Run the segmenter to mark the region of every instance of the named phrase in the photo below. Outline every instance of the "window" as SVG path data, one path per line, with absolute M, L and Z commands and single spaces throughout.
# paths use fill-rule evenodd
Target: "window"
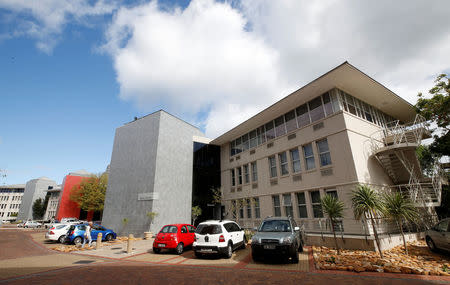
M 357 115 L 356 110 L 355 104 L 352 96 L 348 94 L 345 93 L 345 99 L 347 103 L 349 112 L 355 115 Z
M 279 154 L 279 159 L 281 171 L 281 175 L 285 175 L 289 174 L 288 167 L 287 155 L 286 152 L 283 152 Z
M 281 116 L 275 119 L 275 127 L 276 137 L 282 136 L 282 135 L 286 134 L 286 130 L 284 122 L 284 116 Z
M 310 123 L 310 118 L 307 105 L 305 104 L 297 108 L 296 109 L 297 118 L 298 126 L 299 128 L 304 126 Z
M 237 167 L 238 173 L 238 184 L 241 185 L 242 183 L 242 169 L 240 166 L 238 169 Z
M 310 143 L 304 146 L 303 145 L 303 149 L 305 160 L 305 164 L 306 170 L 310 170 L 315 168 L 314 153 L 313 154 L 312 144 Z
M 257 136 L 257 130 L 254 130 L 249 133 L 250 141 L 250 148 L 253 148 L 257 146 L 258 145 Z
M 257 169 L 257 165 L 256 161 L 254 162 L 252 162 L 251 165 L 252 177 L 252 181 L 255 182 L 258 180 Z
M 250 135 L 246 134 L 242 136 L 242 151 L 248 150 L 249 148 L 249 136 Z
M 247 214 L 247 218 L 250 218 L 248 219 L 252 218 L 251 204 L 250 199 L 246 199 L 246 206 Z
M 295 130 L 297 127 L 296 117 L 295 114 L 295 110 L 292 110 L 284 115 L 286 127 L 286 131 L 289 132 Z
M 296 194 L 297 198 L 298 208 L 299 218 L 307 218 L 307 208 L 306 204 L 305 193 L 303 192 L 301 192 Z
M 373 120 L 371 112 L 368 104 L 364 103 L 363 102 L 363 106 L 366 120 L 371 121 L 369 122 L 373 122 Z
M 267 141 L 271 140 L 275 138 L 275 132 L 274 125 L 273 121 L 270 122 L 265 125 L 266 135 L 266 137 Z
M 312 208 L 313 208 L 313 212 L 314 218 L 321 218 L 323 217 L 322 206 L 321 207 L 320 192 L 318 191 L 314 191 L 310 192 Z
M 291 196 L 290 194 L 284 194 L 283 196 L 284 208 L 286 216 L 289 216 L 293 217 L 293 209 L 292 205 Z
M 241 138 L 237 138 L 235 141 L 235 145 L 236 153 L 237 154 L 243 151 L 242 150 Z
M 318 97 L 308 102 L 309 110 L 310 110 L 311 122 L 314 122 L 320 119 L 325 117 L 324 109 L 323 109 L 321 97 Z
M 331 190 L 326 190 L 326 194 L 329 195 L 330 195 L 336 198 L 337 200 L 338 196 L 337 191 L 334 189 L 329 189 Z
M 274 212 L 274 216 L 281 216 L 281 209 L 280 202 L 280 198 L 277 194 L 276 196 L 272 196 L 273 206 Z
M 331 164 L 331 158 L 329 149 L 327 139 L 322 139 L 324 140 L 317 141 L 317 147 L 319 155 L 320 165 L 321 167 L 326 166 Z
M 244 172 L 244 181 L 245 183 L 249 183 L 250 181 L 249 173 L 249 169 L 248 164 L 247 164 L 243 166 Z
M 333 107 L 332 105 L 330 96 L 328 92 L 324 94 L 322 96 L 325 112 L 327 117 L 333 113 Z
M 243 204 L 243 200 L 239 200 L 238 202 L 239 206 L 239 218 L 242 219 L 244 218 L 244 211 Z
M 300 158 L 299 151 L 296 147 L 296 149 L 290 150 L 291 159 L 292 163 L 292 169 L 293 173 L 296 173 L 301 171 Z
M 261 126 L 261 127 L 257 129 L 258 143 L 258 145 L 264 143 L 266 140 L 265 134 L 265 130 L 264 126 Z
M 277 172 L 275 156 L 272 156 L 268 158 L 269 162 L 270 176 L 272 178 L 277 177 Z
M 254 206 L 255 218 L 260 218 L 260 209 L 259 198 L 254 198 Z
M 235 184 L 235 169 L 231 169 L 231 184 L 234 188 Z
M 234 139 L 230 144 L 230 155 L 232 156 L 236 154 L 235 141 Z

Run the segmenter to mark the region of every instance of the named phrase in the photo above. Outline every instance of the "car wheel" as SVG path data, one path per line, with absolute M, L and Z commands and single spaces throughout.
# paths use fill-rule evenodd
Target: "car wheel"
M 78 245 L 82 243 L 82 238 L 80 237 L 76 237 L 73 241 L 75 245 Z
M 260 261 L 261 259 L 261 255 L 257 254 L 254 252 L 252 252 L 252 259 L 255 261 Z
M 24 228 L 28 228 L 28 226 L 24 226 Z
M 233 251 L 231 242 L 229 242 L 226 250 L 225 257 L 228 259 L 232 257 L 232 255 Z
M 112 241 L 113 239 L 113 235 L 111 234 L 107 234 L 105 238 L 106 241 Z
M 161 251 L 161 249 L 157 248 L 153 248 L 153 252 L 156 254 L 159 254 Z
M 432 252 L 436 252 L 437 250 L 437 249 L 432 239 L 428 236 L 426 238 L 426 242 L 429 248 Z
M 184 249 L 183 245 L 184 244 L 180 242 L 177 246 L 176 248 L 176 252 L 178 255 L 182 254 Z
M 65 242 L 66 237 L 67 236 L 63 235 L 58 238 L 58 242 L 62 244 Z
M 291 259 L 292 263 L 297 264 L 299 261 L 299 257 L 297 252 L 293 252 L 295 253 L 291 256 Z
M 194 253 L 197 258 L 201 258 L 203 255 L 200 253 L 196 251 Z

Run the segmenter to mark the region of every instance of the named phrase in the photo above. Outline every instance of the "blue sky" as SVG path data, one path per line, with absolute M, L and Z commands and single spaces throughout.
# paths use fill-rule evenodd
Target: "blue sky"
M 434 6 L 420 1 L 408 1 L 407 12 L 403 3 L 370 3 L 370 7 L 346 1 L 324 1 L 312 4 L 308 1 L 264 1 L 244 0 L 240 1 L 186 0 L 164 2 L 97 0 L 53 0 L 38 2 L 22 0 L 0 0 L 0 161 L 0 169 L 7 173 L 7 178 L 0 178 L 0 184 L 18 184 L 44 175 L 60 183 L 68 172 L 83 169 L 96 173 L 105 170 L 110 160 L 115 129 L 132 119 L 162 108 L 198 126 L 211 138 L 215 137 L 334 67 L 347 60 L 413 104 L 417 93 L 429 89 L 436 74 L 450 69 L 450 24 L 446 21 L 449 1 L 435 1 Z

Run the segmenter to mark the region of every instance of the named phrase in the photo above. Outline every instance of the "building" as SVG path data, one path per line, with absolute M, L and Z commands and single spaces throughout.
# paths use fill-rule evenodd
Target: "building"
M 197 128 L 161 110 L 128 123 L 116 129 L 109 173 L 109 179 L 106 194 L 102 222 L 105 227 L 113 229 L 120 234 L 127 234 L 132 233 L 139 236 L 148 231 L 158 232 L 165 223 L 191 223 L 192 190 L 193 178 L 193 162 L 194 142 L 207 143 L 203 137 L 203 133 Z M 148 212 L 154 212 L 158 214 L 151 225 Z
M 33 219 L 32 210 L 33 203 L 40 198 L 43 200 L 45 199 L 46 192 L 49 186 L 54 187 L 57 185 L 56 182 L 46 177 L 39 177 L 41 178 L 34 179 L 27 182 L 25 188 L 22 202 L 18 213 L 17 220 L 24 220 Z
M 369 223 L 354 219 L 350 201 L 351 193 L 359 184 L 367 184 L 381 191 L 403 191 L 421 208 L 425 222 L 431 223 L 434 218 L 433 206 L 439 205 L 441 192 L 439 174 L 429 178 L 423 177 L 415 152 L 422 139 L 431 136 L 422 119 L 416 114 L 413 106 L 379 83 L 350 64 L 345 62 L 212 141 L 211 144 L 220 146 L 221 181 L 226 217 L 237 221 L 246 228 L 254 228 L 267 216 L 291 216 L 306 229 L 309 241 L 318 244 L 326 243 L 326 236 L 330 237 L 331 229 L 324 216 L 319 200 L 327 194 L 336 196 L 346 204 L 345 216 L 337 226 L 338 235 L 347 241 L 345 247 L 374 248 L 372 228 Z M 385 221 L 378 221 L 377 226 L 381 235 L 396 233 L 397 227 Z
M 51 220 L 56 218 L 58 206 L 60 201 L 61 195 L 60 197 L 62 187 L 60 186 L 62 185 L 59 185 L 55 187 L 49 186 L 49 187 L 47 191 L 47 195 L 49 195 L 47 207 L 43 220 Z
M 56 219 L 60 220 L 63 218 L 77 218 L 83 220 L 96 220 L 93 212 L 88 212 L 81 210 L 77 203 L 71 200 L 70 197 L 73 188 L 79 186 L 81 182 L 92 176 L 92 173 L 90 173 L 85 170 L 77 170 L 79 171 L 71 172 L 65 176 L 61 187 L 61 191 L 59 195 L 59 202 L 57 208 Z
M 0 186 L 0 220 L 11 221 L 15 220 L 19 210 L 24 192 L 25 188 L 25 184 L 19 184 L 15 185 L 8 185 Z

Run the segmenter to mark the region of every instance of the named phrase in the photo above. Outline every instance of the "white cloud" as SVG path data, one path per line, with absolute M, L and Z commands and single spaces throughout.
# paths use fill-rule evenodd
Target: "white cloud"
M 18 20 L 15 28 L 8 33 L 0 36 L 0 38 L 9 38 L 23 36 L 28 36 L 37 40 L 36 47 L 46 53 L 51 53 L 53 49 L 58 42 L 60 36 L 66 24 L 71 21 L 84 25 L 88 25 L 88 20 L 90 17 L 110 14 L 116 9 L 117 5 L 114 0 L 99 0 L 94 2 L 89 0 L 40 0 L 36 1 L 32 0 L 0 0 L 0 7 L 17 16 L 13 17 L 9 16 L 7 21 L 11 21 Z
M 450 23 L 446 14 L 450 9 L 450 1 L 425 2 L 421 1 L 340 1 L 330 0 L 317 2 L 290 0 L 244 0 L 235 7 L 228 3 L 195 0 L 184 10 L 176 9 L 162 11 L 155 2 L 131 8 L 119 8 L 107 32 L 104 49 L 112 56 L 120 88 L 120 98 L 134 101 L 144 111 L 153 111 L 155 105 L 167 107 L 169 112 L 180 113 L 194 122 L 195 114 L 209 112 L 204 126 L 208 136 L 214 137 L 228 130 L 288 94 L 291 89 L 298 88 L 346 60 L 353 64 L 410 102 L 415 103 L 417 91 L 426 91 L 432 86 L 435 75 L 450 67 Z

